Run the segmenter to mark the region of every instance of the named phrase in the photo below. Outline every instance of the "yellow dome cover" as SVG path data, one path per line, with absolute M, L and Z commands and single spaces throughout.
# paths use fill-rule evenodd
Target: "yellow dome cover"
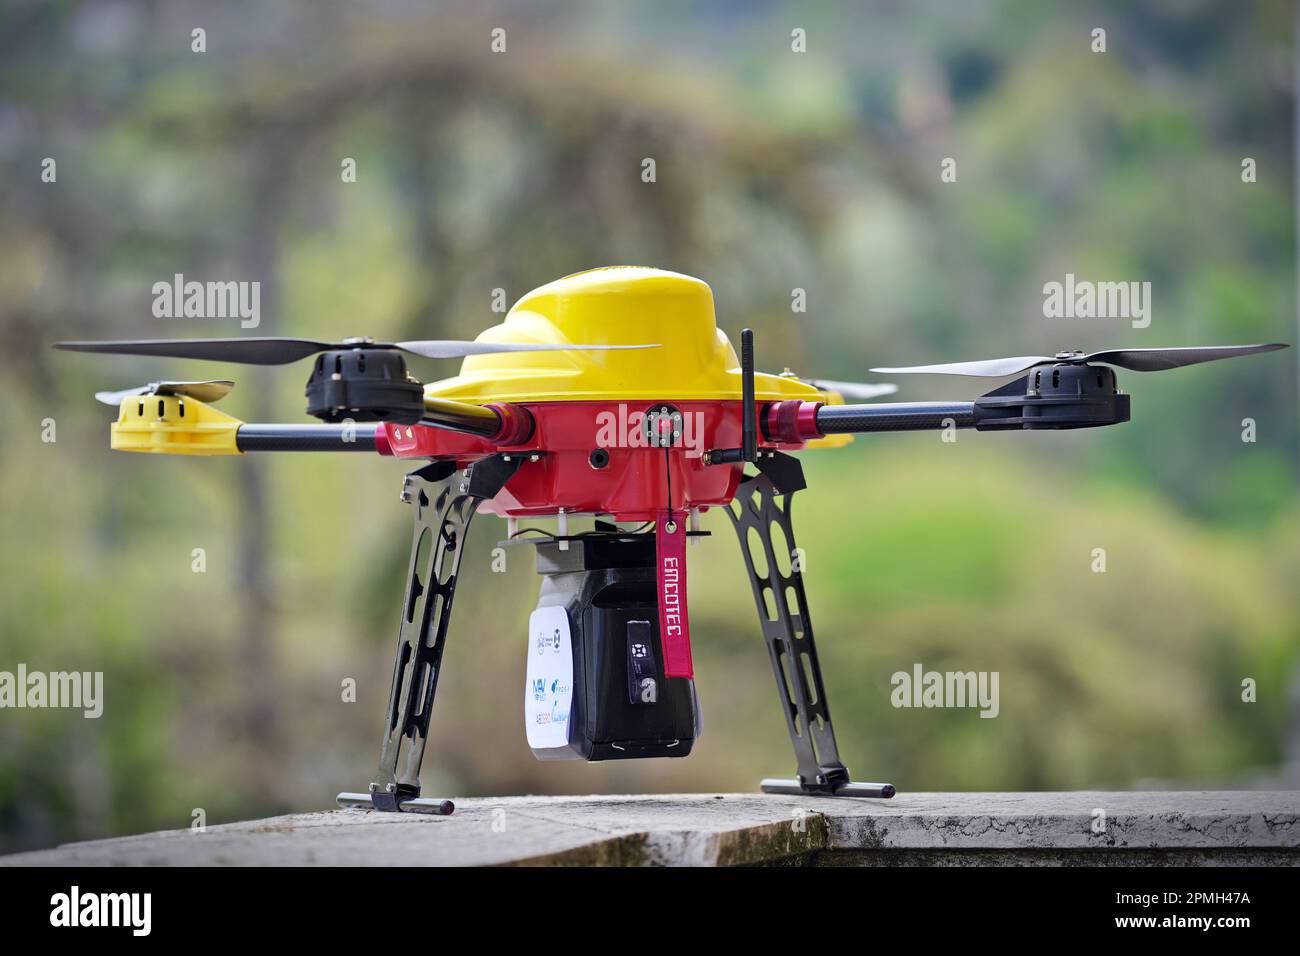
M 511 309 L 502 323 L 479 334 L 478 342 L 623 345 L 654 344 L 657 348 L 616 350 L 501 353 L 467 357 L 458 376 L 425 386 L 427 395 L 480 403 L 497 401 L 716 400 L 741 398 L 740 362 L 727 336 L 716 326 L 712 293 L 707 283 L 689 276 L 645 267 L 618 266 L 593 269 L 556 280 L 527 293 Z M 792 378 L 758 372 L 755 383 L 757 400 L 772 401 L 791 398 L 820 399 L 821 392 Z

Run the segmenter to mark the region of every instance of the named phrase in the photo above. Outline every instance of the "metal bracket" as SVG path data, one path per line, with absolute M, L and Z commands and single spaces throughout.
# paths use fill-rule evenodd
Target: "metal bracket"
M 780 451 L 759 452 L 754 462 L 756 468 L 771 481 L 775 492 L 788 497 L 794 493 L 807 487 L 802 465 L 798 458 Z
M 838 796 L 893 797 L 895 789 L 891 784 L 854 783 L 839 757 L 814 639 L 790 515 L 793 494 L 805 486 L 798 459 L 778 453 L 771 468 L 762 467 L 770 459 L 760 458 L 758 464 L 763 473 L 743 479 L 728 512 L 739 539 L 797 761 L 797 779 L 765 779 L 760 786 L 764 792 Z M 773 528 L 779 528 L 792 553 L 778 556 L 773 545 Z M 751 539 L 756 536 L 762 548 L 765 573 L 759 574 Z
M 498 454 L 480 460 L 460 471 L 451 462 L 434 462 L 406 475 L 401 498 L 414 507 L 414 532 L 393 677 L 379 766 L 367 794 L 342 793 L 337 797 L 340 807 L 372 807 L 378 810 L 450 814 L 455 807 L 449 800 L 421 799 L 419 778 L 461 558 L 469 525 L 481 502 L 495 497 L 525 460 L 522 456 Z

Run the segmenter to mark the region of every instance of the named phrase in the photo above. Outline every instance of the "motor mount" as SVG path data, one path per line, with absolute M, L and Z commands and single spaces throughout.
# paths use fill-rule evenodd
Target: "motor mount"
M 1109 367 L 1078 362 L 1035 366 L 1024 376 L 977 399 L 974 404 L 975 427 L 980 430 L 1019 428 L 1028 429 L 1068 429 L 1109 425 L 1130 420 L 1130 396 L 1119 390 L 1114 370 Z
M 308 414 L 334 424 L 349 419 L 358 422 L 388 421 L 400 424 L 416 424 L 424 414 L 423 385 L 408 373 L 405 361 L 399 351 L 388 349 L 353 348 L 326 352 L 317 356 L 305 390 Z

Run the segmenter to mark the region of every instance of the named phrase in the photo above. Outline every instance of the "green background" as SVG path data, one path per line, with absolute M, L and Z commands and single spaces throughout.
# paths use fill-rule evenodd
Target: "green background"
M 104 671 L 104 717 L 63 710 L 0 711 L 0 850 L 191 823 L 329 806 L 336 790 L 365 788 L 377 753 L 409 537 L 399 462 L 356 455 L 175 459 L 110 453 L 107 410 L 91 394 L 155 379 L 235 376 L 240 386 L 220 407 L 248 421 L 303 421 L 305 366 L 270 370 L 52 352 L 55 339 L 241 334 L 233 320 L 152 318 L 150 286 L 173 276 L 262 282 L 262 335 L 470 338 L 494 322 L 492 289 L 513 300 L 544 281 L 599 264 L 647 264 L 700 276 L 713 286 L 723 329 L 755 328 L 761 367 L 872 381 L 868 367 L 1083 349 L 1295 340 L 1292 10 L 1286 2 L 719 4 L 420 5 L 397 3 L 40 3 L 0 2 L 0 328 L 4 332 L 0 669 Z M 841 751 L 854 775 L 917 790 L 1295 786 L 1299 548 L 1295 352 L 1151 375 L 1120 374 L 1135 420 L 1118 428 L 1061 433 L 873 436 L 804 457 L 812 488 L 795 502 L 796 525 Z M 689 759 L 588 765 L 534 761 L 520 721 L 527 618 L 538 588 L 529 552 L 512 550 L 504 575 L 488 569 L 503 522 L 480 518 L 471 536 L 423 780 L 428 794 L 745 790 L 794 766 L 738 553 L 725 516 L 709 516 L 716 537 L 690 551 L 693 629 L 706 732 Z M 919 661 L 928 669 L 999 671 L 1002 714 L 891 708 L 889 676 Z M 1154 320 L 1142 331 L 1119 319 L 1044 319 L 1041 286 L 1070 272 L 1082 279 L 1151 281 Z M 902 379 L 899 400 L 970 399 L 989 386 L 975 380 Z M 455 364 L 415 360 L 425 380 L 455 373 Z M 207 53 L 190 52 L 192 28 L 207 29 Z M 492 28 L 506 28 L 507 52 L 489 52 Z M 39 181 L 45 156 L 57 158 L 57 183 Z M 342 158 L 357 160 L 358 182 L 340 182 Z M 939 182 L 943 158 L 957 159 L 957 182 Z M 808 312 L 791 313 L 793 288 L 807 290 Z M 642 158 L 656 159 L 657 183 L 641 182 Z M 1091 52 L 1093 28 L 1107 29 L 1107 52 Z M 1106 549 L 1107 573 L 1091 572 L 1093 548 Z M 793 29 L 807 31 L 807 53 L 791 52 Z M 1256 160 L 1257 182 L 1242 183 L 1243 157 Z M 1258 682 L 1258 702 L 1241 701 L 1245 678 Z M 1243 418 L 1255 419 L 1258 441 L 1241 441 Z M 202 547 L 208 571 L 192 573 L 191 550 Z M 43 419 L 57 421 L 57 442 L 41 441 Z

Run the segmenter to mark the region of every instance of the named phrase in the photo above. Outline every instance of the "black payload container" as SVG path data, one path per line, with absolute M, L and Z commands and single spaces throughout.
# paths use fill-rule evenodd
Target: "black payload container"
M 687 756 L 699 732 L 698 702 L 692 679 L 664 677 L 656 598 L 655 536 L 593 533 L 569 540 L 564 551 L 557 540 L 537 543 L 537 572 L 543 577 L 538 605 L 531 617 L 525 697 L 525 719 L 529 745 L 539 759 L 584 759 L 588 761 Z

